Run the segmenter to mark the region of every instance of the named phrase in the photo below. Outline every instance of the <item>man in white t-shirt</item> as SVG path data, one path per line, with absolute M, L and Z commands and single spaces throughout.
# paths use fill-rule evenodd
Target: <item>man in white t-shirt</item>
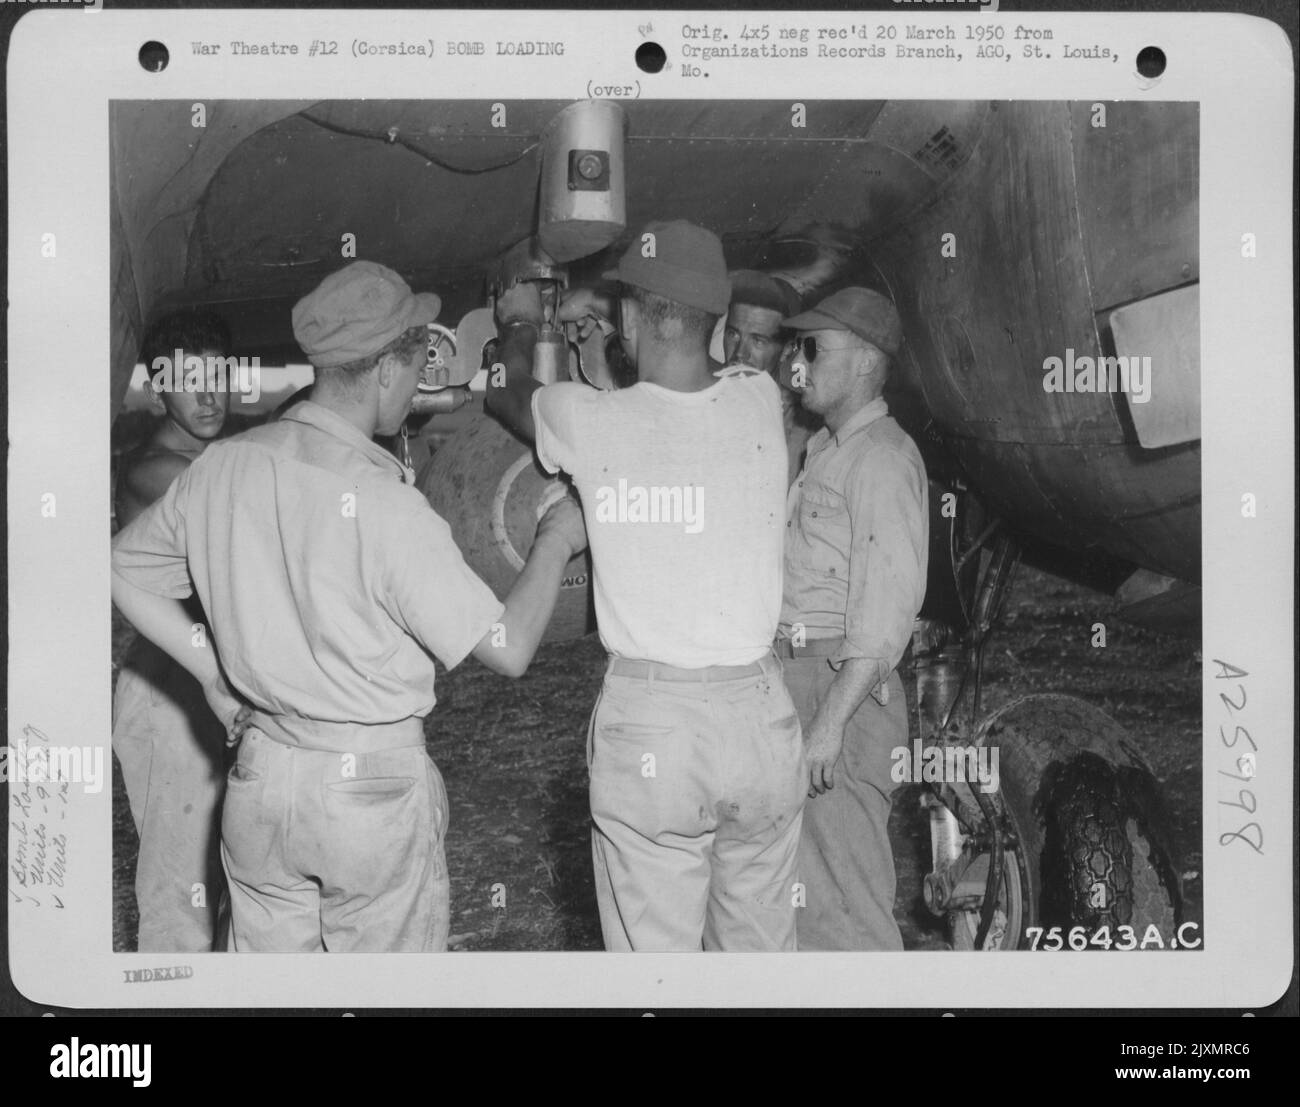
M 608 277 L 621 282 L 620 332 L 639 379 L 632 387 L 606 393 L 569 381 L 541 387 L 526 374 L 541 308 L 523 284 L 500 300 L 501 358 L 511 369 L 504 387 L 488 390 L 488 409 L 535 443 L 544 468 L 569 473 L 582 499 L 592 553 L 598 626 L 611 663 L 591 722 L 588 747 L 596 888 L 606 948 L 613 950 L 793 950 L 795 941 L 794 868 L 806 782 L 801 731 L 770 647 L 780 609 L 785 514 L 786 454 L 778 387 L 768 374 L 740 365 L 715 374 L 707 349 L 716 320 L 727 308 L 730 292 L 720 240 L 710 232 L 683 221 L 647 224 Z

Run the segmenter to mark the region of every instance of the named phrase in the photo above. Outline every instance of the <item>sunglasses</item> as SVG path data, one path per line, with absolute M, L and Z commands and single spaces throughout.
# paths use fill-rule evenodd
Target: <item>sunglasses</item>
M 810 364 L 814 362 L 820 351 L 829 351 L 861 348 L 860 344 L 832 345 L 824 343 L 819 343 L 815 336 L 809 335 L 795 341 L 796 349 L 802 353 L 804 361 Z

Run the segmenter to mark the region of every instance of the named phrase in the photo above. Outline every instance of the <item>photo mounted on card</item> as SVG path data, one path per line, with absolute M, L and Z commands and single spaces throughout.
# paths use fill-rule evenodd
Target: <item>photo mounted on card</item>
M 1294 460 L 1290 193 L 1293 62 L 1279 27 L 1240 15 L 1014 14 L 955 4 L 872 12 L 522 12 L 30 11 L 14 30 L 8 68 L 10 576 L 8 899 L 10 973 L 31 1001 L 66 1007 L 1260 1007 L 1283 992 L 1291 954 Z

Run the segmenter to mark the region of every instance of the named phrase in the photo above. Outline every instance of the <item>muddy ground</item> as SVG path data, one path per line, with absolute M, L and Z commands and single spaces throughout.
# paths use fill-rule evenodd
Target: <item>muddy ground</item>
M 586 721 L 602 679 L 604 655 L 595 635 L 542 648 L 526 678 L 512 683 L 469 661 L 454 673 L 438 673 L 438 704 L 427 726 L 429 752 L 443 772 L 452 806 L 447 848 L 452 885 L 452 950 L 601 950 L 592 879 L 584 754 Z M 1185 884 L 1186 917 L 1201 922 L 1200 662 L 1193 642 L 1121 623 L 1109 597 L 1022 566 L 986 655 L 984 701 L 988 711 L 1028 691 L 1071 693 L 1101 708 L 1125 726 L 1162 784 Z M 905 786 L 897 795 L 890 829 L 900 881 L 895 911 L 908 949 L 943 949 L 946 944 L 942 924 L 928 915 L 921 901 L 921 880 L 929 864 L 928 831 L 916 786 Z M 137 842 L 115 761 L 114 784 L 114 949 L 135 950 L 136 916 L 132 885 Z M 114 614 L 114 667 L 124 652 L 131 630 Z M 1091 625 L 1100 620 L 1107 624 L 1107 648 L 1091 646 Z M 493 885 L 504 886 L 505 907 L 493 906 Z

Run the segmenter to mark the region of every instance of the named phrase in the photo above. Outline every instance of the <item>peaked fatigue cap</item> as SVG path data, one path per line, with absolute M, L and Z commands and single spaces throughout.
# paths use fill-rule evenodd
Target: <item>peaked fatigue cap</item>
M 784 320 L 784 326 L 801 331 L 825 329 L 850 331 L 891 355 L 897 354 L 902 342 L 902 329 L 901 320 L 895 306 L 887 297 L 866 288 L 848 287 L 831 294 L 810 310 Z
M 720 239 L 709 230 L 683 220 L 649 222 L 634 239 L 622 256 L 616 268 L 603 273 L 605 279 L 616 280 L 715 315 L 725 314 L 730 303 L 731 289 Z M 644 256 L 652 240 L 653 256 Z
M 441 307 L 441 299 L 434 293 L 413 294 L 406 282 L 394 270 L 374 262 L 358 260 L 327 276 L 314 290 L 299 300 L 292 310 L 293 335 L 313 366 L 321 368 L 337 367 L 372 356 L 412 327 L 435 322 Z

